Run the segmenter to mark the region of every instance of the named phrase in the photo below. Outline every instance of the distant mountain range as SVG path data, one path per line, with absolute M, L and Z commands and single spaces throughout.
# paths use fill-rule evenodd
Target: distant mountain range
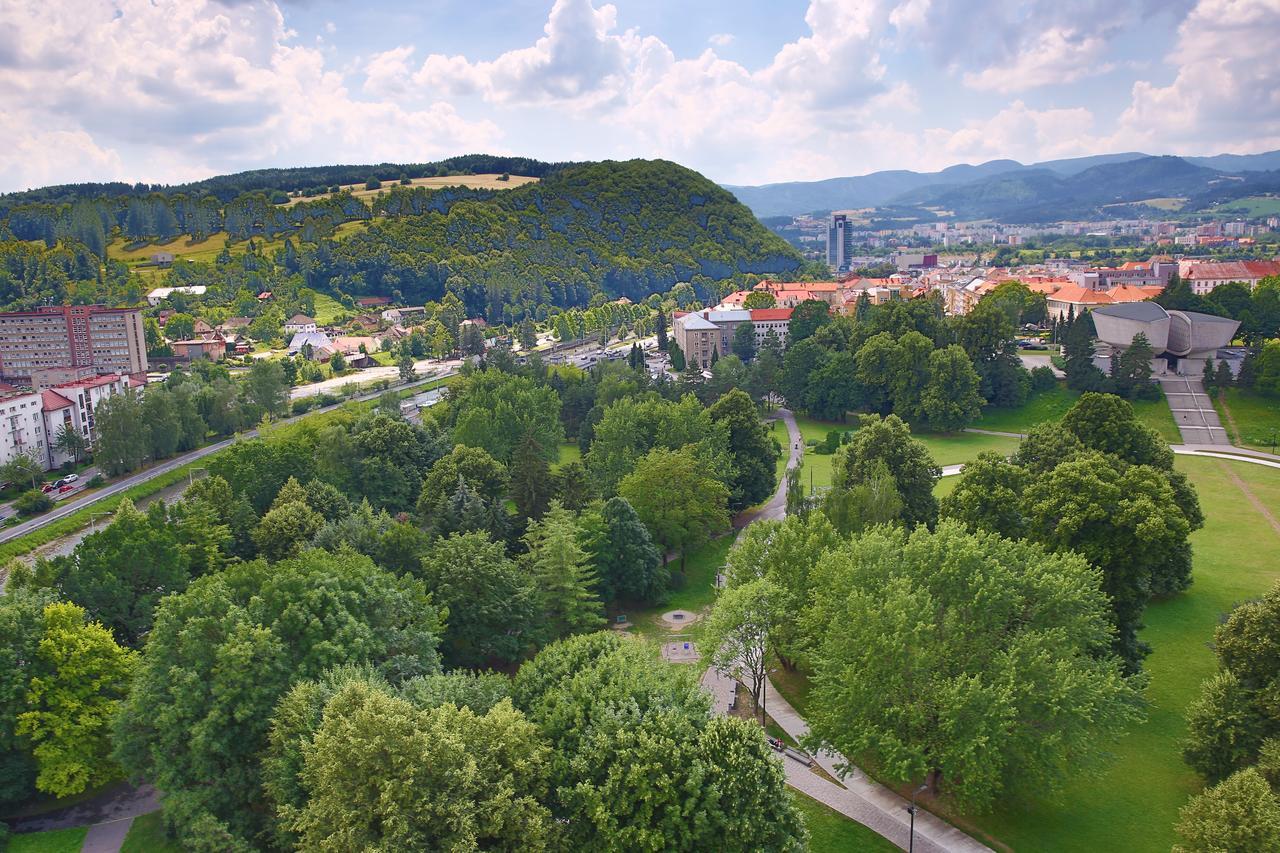
M 961 164 L 933 173 L 895 170 L 809 182 L 792 182 L 753 186 L 724 185 L 761 218 L 845 209 L 898 208 L 917 211 L 923 219 L 931 218 L 930 208 L 950 211 L 957 218 L 991 218 L 1009 222 L 1029 222 L 1111 215 L 1131 215 L 1132 202 L 1169 198 L 1187 199 L 1186 210 L 1234 198 L 1280 190 L 1280 150 L 1254 155 L 1223 154 L 1209 157 L 1150 156 L 1139 151 L 1048 161 L 1026 165 L 1014 160 L 995 160 L 978 165 Z

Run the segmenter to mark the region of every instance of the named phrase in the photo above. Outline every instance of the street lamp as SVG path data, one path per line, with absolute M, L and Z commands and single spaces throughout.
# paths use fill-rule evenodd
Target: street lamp
M 923 784 L 913 791 L 911 797 L 911 804 L 907 809 L 910 816 L 909 844 L 908 853 L 913 853 L 914 843 L 914 823 L 916 811 L 916 806 L 915 802 L 918 794 L 924 791 L 928 788 L 928 784 Z

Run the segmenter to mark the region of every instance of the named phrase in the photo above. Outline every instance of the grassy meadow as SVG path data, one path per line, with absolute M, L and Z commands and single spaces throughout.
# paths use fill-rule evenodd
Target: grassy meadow
M 1214 406 L 1233 443 L 1243 447 L 1275 453 L 1272 442 L 1280 442 L 1280 400 L 1268 398 L 1248 390 L 1237 388 L 1228 388 L 1214 398 Z

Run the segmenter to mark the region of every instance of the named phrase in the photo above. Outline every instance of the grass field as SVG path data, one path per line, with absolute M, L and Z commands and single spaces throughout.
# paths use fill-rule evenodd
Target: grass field
M 1079 397 L 1079 393 L 1069 390 L 1061 383 L 1055 388 L 1032 396 L 1024 406 L 1013 409 L 991 409 L 984 411 L 980 419 L 973 424 L 974 428 L 998 431 L 1024 433 L 1037 424 L 1060 419 Z M 1154 429 L 1169 443 L 1179 444 L 1182 440 L 1166 398 L 1162 394 L 1158 399 L 1149 401 L 1131 401 L 1136 416 L 1145 424 Z
M 151 255 L 160 252 L 172 253 L 176 259 L 184 259 L 194 261 L 212 262 L 225 247 L 227 236 L 226 232 L 217 232 L 201 242 L 192 244 L 187 236 L 181 236 L 162 244 L 147 244 L 134 249 L 127 249 L 128 243 L 120 240 L 113 241 L 107 248 L 108 257 L 128 263 L 148 262 Z M 254 238 L 254 244 L 269 252 L 283 247 L 283 239 L 272 241 L 265 241 L 261 238 Z M 230 248 L 233 253 L 242 252 L 247 248 L 247 241 L 239 241 Z
M 8 853 L 77 853 L 81 850 L 88 827 L 73 828 L 15 835 L 10 838 L 7 849 Z
M 582 462 L 582 457 L 581 450 L 576 442 L 569 442 L 567 441 L 560 444 L 558 450 L 558 457 L 556 463 L 552 465 L 552 469 L 557 469 L 571 462 Z
M 1074 404 L 1079 395 L 1067 389 L 1064 384 L 1059 383 L 1055 388 L 1032 395 L 1023 406 L 1009 409 L 999 408 L 992 408 L 984 410 L 980 418 L 971 426 L 981 429 L 1006 432 L 1026 433 L 1032 427 L 1043 422 L 1057 420 Z
M 806 795 L 793 790 L 793 798 L 803 817 L 810 834 L 809 849 L 815 853 L 879 853 L 900 850 L 896 846 L 866 827 L 849 819 Z
M 1273 452 L 1272 441 L 1280 442 L 1280 400 L 1268 398 L 1245 389 L 1229 388 L 1224 391 L 1225 397 L 1215 396 L 1214 405 L 1234 444 L 1258 450 Z
M 1276 214 L 1280 214 L 1280 197 L 1270 196 L 1253 196 L 1232 201 L 1216 208 L 1216 212 L 1231 213 L 1238 213 L 1251 217 L 1267 216 Z
M 178 844 L 165 836 L 160 812 L 153 812 L 136 818 L 133 822 L 121 848 L 121 853 L 181 853 L 182 849 Z
M 926 445 L 936 462 L 941 466 L 964 463 L 973 460 L 982 452 L 993 451 L 1008 455 L 1016 451 L 1018 439 L 1007 437 L 968 433 L 946 435 L 926 433 L 915 433 L 914 437 Z M 833 455 L 815 453 L 812 448 L 806 446 L 803 461 L 802 481 L 806 489 L 820 489 L 830 486 Z M 806 443 L 811 440 L 822 441 L 830 429 L 844 430 L 853 428 L 853 424 L 839 424 L 820 421 L 801 415 L 796 415 L 797 424 Z
M 314 299 L 315 319 L 318 325 L 331 325 L 339 315 L 350 312 L 330 295 L 317 292 Z
M 511 175 L 507 181 L 499 181 L 500 175 L 496 173 L 476 175 L 421 178 L 411 179 L 410 185 L 414 187 L 443 188 L 459 186 L 473 188 L 498 189 L 509 189 L 539 181 L 534 177 Z M 377 196 L 400 184 L 394 180 L 382 182 L 382 188 L 375 190 L 366 190 L 364 181 L 358 184 L 343 185 L 342 189 L 351 191 L 353 196 L 367 200 Z M 285 206 L 291 206 L 301 202 L 318 200 L 329 197 L 327 193 L 307 198 L 291 198 Z
M 1179 809 L 1201 786 L 1201 780 L 1182 762 L 1180 742 L 1186 731 L 1182 713 L 1216 665 L 1209 643 L 1219 619 L 1237 603 L 1263 593 L 1280 580 L 1280 562 L 1267 557 L 1280 552 L 1280 529 L 1272 524 L 1280 512 L 1280 472 L 1248 463 L 1178 457 L 1176 464 L 1194 483 L 1207 518 L 1205 527 L 1192 536 L 1195 557 L 1193 586 L 1184 594 L 1149 605 L 1142 637 L 1155 649 L 1145 663 L 1150 678 L 1148 720 L 1132 728 L 1113 750 L 1113 759 L 1099 775 L 1072 777 L 1056 799 L 1026 802 L 1003 800 L 999 813 L 973 818 L 975 827 L 1017 851 L 1168 851 L 1174 842 L 1173 826 Z M 808 686 L 800 674 L 778 670 L 774 683 L 803 714 Z M 1258 508 L 1266 507 L 1272 518 Z

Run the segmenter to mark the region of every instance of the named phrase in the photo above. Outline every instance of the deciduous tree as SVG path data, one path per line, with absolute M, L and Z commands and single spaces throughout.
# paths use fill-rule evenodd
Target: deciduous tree
M 137 661 L 136 653 L 118 646 L 107 628 L 87 620 L 84 609 L 72 603 L 50 603 L 43 611 L 43 628 L 37 649 L 29 668 L 30 680 L 25 709 L 17 717 L 17 733 L 31 739 L 38 770 L 36 785 L 40 790 L 60 798 L 76 794 L 116 777 L 120 771 L 111 758 L 111 722 L 126 691 Z
M 943 521 L 935 533 L 920 527 L 910 534 L 881 527 L 826 555 L 814 570 L 814 604 L 805 617 L 816 639 L 809 719 L 815 743 L 833 746 L 845 754 L 871 756 L 886 776 L 900 783 L 926 782 L 970 808 L 982 809 L 1014 790 L 1048 790 L 1063 783 L 1063 768 L 1089 765 L 1101 757 L 1103 746 L 1141 716 L 1140 683 L 1122 676 L 1120 661 L 1106 653 L 1110 637 L 1106 600 L 1096 570 L 1075 554 L 1048 555 L 1038 546 L 985 534 L 969 535 L 958 523 Z

